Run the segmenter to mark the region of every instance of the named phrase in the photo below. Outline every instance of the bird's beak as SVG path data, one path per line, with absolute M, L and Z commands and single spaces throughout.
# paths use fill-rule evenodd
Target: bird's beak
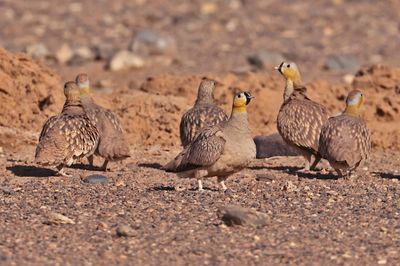
M 279 70 L 279 66 L 275 66 L 274 68 L 275 70 Z

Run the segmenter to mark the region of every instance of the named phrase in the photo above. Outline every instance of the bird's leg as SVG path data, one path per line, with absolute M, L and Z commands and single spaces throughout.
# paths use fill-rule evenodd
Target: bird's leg
M 313 156 L 309 153 L 305 153 L 301 156 L 303 156 L 305 160 L 304 168 L 299 171 L 301 172 L 305 172 L 303 173 L 309 172 L 310 168 L 311 156 Z
M 338 178 L 342 178 L 343 176 L 342 171 L 340 169 L 336 168 L 335 169 L 336 173 L 337 171 L 338 177 Z
M 104 163 L 103 164 L 100 169 L 100 170 L 105 171 L 107 171 L 107 165 L 109 161 L 107 160 L 109 159 L 105 159 Z
M 88 161 L 90 166 L 93 167 L 94 159 L 94 155 L 93 154 L 87 157 L 87 159 Z
M 198 190 L 199 192 L 203 192 L 204 191 L 202 181 L 201 179 L 198 179 Z
M 321 160 L 321 156 L 319 155 L 315 155 L 315 159 L 313 163 L 310 168 L 311 170 L 315 170 L 316 168 L 316 167 L 320 161 Z
M 56 167 L 58 171 L 57 170 L 57 175 L 59 175 L 67 177 L 72 177 L 71 175 L 64 172 L 63 169 L 64 165 L 62 164 L 61 164 Z
M 224 182 L 225 181 L 227 177 L 223 176 L 225 177 L 219 177 L 218 175 L 218 179 L 217 177 L 219 183 L 221 184 L 222 188 L 222 189 L 224 192 L 228 189 Z

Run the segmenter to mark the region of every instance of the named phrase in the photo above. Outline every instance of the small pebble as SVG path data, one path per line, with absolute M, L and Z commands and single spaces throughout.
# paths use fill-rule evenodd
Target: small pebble
M 135 234 L 134 230 L 128 225 L 121 225 L 117 227 L 116 232 L 117 236 L 122 237 L 133 237 Z
M 108 178 L 106 176 L 102 175 L 89 175 L 83 179 L 84 182 L 92 184 L 104 184 L 108 183 Z

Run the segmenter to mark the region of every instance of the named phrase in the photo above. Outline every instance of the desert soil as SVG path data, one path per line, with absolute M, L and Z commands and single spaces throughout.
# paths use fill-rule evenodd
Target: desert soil
M 400 33 L 397 1 L 364 1 L 326 0 L 316 3 L 284 1 L 148 1 L 144 0 L 126 1 L 11 1 L 1 1 L 0 64 L 0 249 L 0 265 L 256 265 L 360 265 L 396 265 L 400 258 L 400 117 L 400 75 L 398 46 Z M 347 92 L 354 88 L 363 89 L 365 100 L 362 115 L 371 130 L 373 147 L 371 158 L 360 167 L 354 177 L 338 180 L 325 161 L 319 165 L 327 171 L 300 173 L 302 158 L 285 156 L 254 160 L 248 168 L 227 179 L 228 193 L 221 192 L 215 179 L 205 181 L 206 192 L 198 193 L 196 180 L 182 180 L 172 174 L 159 169 L 180 151 L 178 124 L 181 116 L 194 102 L 199 81 L 205 76 L 219 81 L 215 95 L 218 103 L 229 113 L 234 91 L 249 90 L 256 97 L 249 107 L 250 125 L 254 136 L 276 133 L 276 116 L 282 101 L 283 80 L 272 68 L 283 59 L 296 61 L 301 69 L 311 98 L 327 106 L 332 115 L 341 112 Z M 123 162 L 110 163 L 110 171 L 105 173 L 87 167 L 86 159 L 67 170 L 73 178 L 55 176 L 55 171 L 33 164 L 34 151 L 40 129 L 48 117 L 61 111 L 64 99 L 62 85 L 80 72 L 89 73 L 96 101 L 114 111 L 122 121 L 131 146 L 131 157 Z M 221 218 L 221 208 L 231 204 L 246 207 L 266 214 L 263 226 L 227 226 Z M 109 64 L 114 54 L 126 49 L 142 60 L 143 64 L 112 71 Z M 167 48 L 130 48 L 142 31 L 156 32 L 157 37 L 170 44 Z M 91 184 L 83 181 L 91 174 L 107 176 L 106 184 Z M 47 52 L 32 52 L 32 45 L 45 45 Z

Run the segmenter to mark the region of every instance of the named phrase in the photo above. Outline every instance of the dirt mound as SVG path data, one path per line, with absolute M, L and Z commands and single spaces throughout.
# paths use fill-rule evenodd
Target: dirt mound
M 24 54 L 12 54 L 0 48 L 0 100 L 2 104 L 0 106 L 0 134 L 1 138 L 0 145 L 5 146 L 15 145 L 15 142 L 25 137 L 23 133 L 24 130 L 35 131 L 39 131 L 43 123 L 50 114 L 54 114 L 62 104 L 63 100 L 63 93 L 59 77 L 48 68 L 34 61 L 28 56 Z M 10 137 L 12 141 L 9 141 Z

